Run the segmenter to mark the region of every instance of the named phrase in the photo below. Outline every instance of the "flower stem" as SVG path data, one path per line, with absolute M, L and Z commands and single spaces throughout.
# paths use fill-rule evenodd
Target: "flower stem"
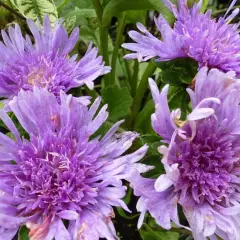
M 152 76 L 154 73 L 156 69 L 156 65 L 155 63 L 151 61 L 148 65 L 146 69 L 138 86 L 134 99 L 132 107 L 131 124 L 132 128 L 135 124 L 136 118 L 141 107 L 142 100 L 146 91 L 148 88 L 148 78 Z
M 138 114 L 139 118 L 136 122 L 135 127 L 136 129 L 140 129 L 143 130 L 144 128 L 144 127 L 148 121 L 148 118 L 149 120 L 151 114 L 154 113 L 155 107 L 154 102 L 153 104 L 153 100 L 151 100 L 147 102 L 141 112 Z
M 99 0 L 92 0 L 92 2 L 96 12 L 98 20 L 100 24 L 101 26 L 102 24 L 102 19 L 103 11 L 102 6 Z
M 186 229 L 180 228 L 174 228 L 172 227 L 170 231 L 173 232 L 181 233 L 187 235 L 192 235 L 192 232 Z M 160 227 L 151 227 L 152 229 L 157 231 L 159 230 L 163 230 L 167 231 L 165 229 L 159 226 Z
M 108 45 L 108 31 L 107 27 L 101 27 L 100 32 L 100 38 L 101 48 L 102 46 L 101 50 L 103 58 L 104 61 L 106 66 L 109 66 L 110 64 L 109 60 Z M 105 85 L 106 87 L 110 85 L 110 74 L 106 74 L 104 77 L 105 81 Z
M 118 20 L 118 24 L 117 33 L 115 44 L 112 57 L 111 65 L 112 69 L 111 74 L 111 80 L 110 84 L 113 85 L 117 84 L 116 83 L 115 81 L 116 75 L 116 67 L 118 55 L 119 48 L 122 41 L 123 36 L 123 32 L 125 25 L 124 23 L 125 21 L 126 12 L 125 12 L 121 14 Z
M 63 0 L 57 8 L 58 13 L 70 0 Z
M 0 6 L 4 7 L 6 9 L 11 12 L 11 13 L 15 15 L 21 20 L 26 21 L 26 18 L 19 13 L 14 9 L 10 7 L 4 3 L 0 1 Z
M 124 59 L 123 60 L 125 66 L 127 78 L 127 85 L 129 89 L 130 90 L 131 90 L 130 83 L 132 77 L 131 74 L 131 70 L 129 65 L 129 61 L 128 61 Z M 124 55 L 126 55 L 126 51 L 123 49 L 122 48 L 123 54 Z
M 103 9 L 101 4 L 99 0 L 92 0 L 93 5 L 95 9 L 100 27 L 100 37 L 101 49 L 101 53 L 103 57 L 103 59 L 106 65 L 109 66 L 110 62 L 109 63 L 108 48 L 108 28 L 103 26 L 102 21 Z M 104 76 L 105 82 L 105 87 L 109 86 L 110 84 L 110 75 L 108 74 Z
M 225 9 L 221 9 L 216 11 L 212 13 L 213 16 L 218 15 L 224 13 L 229 9 L 227 8 L 223 8 Z M 233 7 L 232 10 L 233 10 L 240 7 L 240 5 L 237 5 Z
M 138 60 L 135 60 L 133 68 L 133 74 L 130 80 L 131 90 L 132 96 L 134 97 L 136 93 L 138 82 L 139 67 L 139 63 Z

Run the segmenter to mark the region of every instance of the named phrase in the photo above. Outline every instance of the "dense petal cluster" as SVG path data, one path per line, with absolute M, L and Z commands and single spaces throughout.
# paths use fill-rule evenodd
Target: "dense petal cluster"
M 138 135 L 133 132 L 115 133 L 122 121 L 117 123 L 102 137 L 92 136 L 106 120 L 108 116 L 105 105 L 98 111 L 101 99 L 99 97 L 89 108 L 70 95 L 66 95 L 62 90 L 60 94 L 60 101 L 51 93 L 44 89 L 34 87 L 32 91 L 22 91 L 9 102 L 9 107 L 30 137 L 26 139 L 22 138 L 9 116 L 1 109 L 0 116 L 13 135 L 15 140 L 0 132 L 0 176 L 1 180 L 0 189 L 0 229 L 1 239 L 12 239 L 19 227 L 25 223 L 30 230 L 30 240 L 50 240 L 54 238 L 58 240 L 76 240 L 105 238 L 109 240 L 118 239 L 111 219 L 115 215 L 111 206 L 117 206 L 129 211 L 126 205 L 121 199 L 125 194 L 126 189 L 121 180 L 127 177 L 137 163 L 145 154 L 147 150 L 147 145 L 130 154 L 124 155 Z
M 157 57 L 159 61 L 166 61 L 178 58 L 184 58 L 188 57 L 197 61 L 200 67 L 207 66 L 210 68 L 216 68 L 225 72 L 233 70 L 239 75 L 240 73 L 240 39 L 238 31 L 239 24 L 228 24 L 238 13 L 240 9 L 235 9 L 231 15 L 226 17 L 230 10 L 236 2 L 236 0 L 233 1 L 227 13 L 222 17 L 217 20 L 211 18 L 211 10 L 208 10 L 205 14 L 200 12 L 202 0 L 195 4 L 190 10 L 187 5 L 187 0 L 178 0 L 178 7 L 169 0 L 164 0 L 167 7 L 172 11 L 176 18 L 176 21 L 173 28 L 172 28 L 162 15 L 155 19 L 156 25 L 161 34 L 162 39 L 161 40 L 152 35 L 140 22 L 137 26 L 141 33 L 134 31 L 130 31 L 129 36 L 137 43 L 129 43 L 123 44 L 123 47 L 134 52 L 125 56 L 126 59 L 139 59 L 139 61 L 145 61 L 154 57 Z
M 235 78 L 234 72 L 224 73 L 216 69 L 208 70 L 205 66 L 199 72 L 196 78 L 195 89 L 187 89 L 191 98 L 192 111 L 185 120 L 181 120 L 181 113 L 179 109 L 170 112 L 167 101 L 168 86 L 164 87 L 160 93 L 155 82 L 150 79 L 150 85 L 156 108 L 155 112 L 152 116 L 152 124 L 155 131 L 163 138 L 163 142 L 167 144 L 159 147 L 159 151 L 163 156 L 162 162 L 166 172 L 157 179 L 144 179 L 139 173 L 133 174 L 130 180 L 136 195 L 140 197 L 137 208 L 142 214 L 139 223 L 140 227 L 145 212 L 149 211 L 159 225 L 167 229 L 171 229 L 171 220 L 181 227 L 178 217 L 178 204 L 181 205 L 196 240 L 214 239 L 218 236 L 225 240 L 239 240 L 240 200 L 240 112 L 239 106 L 240 100 L 240 80 Z
M 48 16 L 45 16 L 43 27 L 37 25 L 32 21 L 28 19 L 28 25 L 32 33 L 34 42 L 28 35 L 24 38 L 18 25 L 8 27 L 8 34 L 2 30 L 3 43 L 0 41 L 0 49 L 1 53 L 0 60 L 0 97 L 10 98 L 16 95 L 20 89 L 31 90 L 35 86 L 46 88 L 58 97 L 61 89 L 66 92 L 70 89 L 86 84 L 89 88 L 93 88 L 93 81 L 98 77 L 109 72 L 111 67 L 105 67 L 101 56 L 97 57 L 98 50 L 90 45 L 85 55 L 77 62 L 77 54 L 69 58 L 69 54 L 76 44 L 79 37 L 79 29 L 75 28 L 69 38 L 67 33 L 62 24 L 61 19 L 56 23 L 53 30 Z

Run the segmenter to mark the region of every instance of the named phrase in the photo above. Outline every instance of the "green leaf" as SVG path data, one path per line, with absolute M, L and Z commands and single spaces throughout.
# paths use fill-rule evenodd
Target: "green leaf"
M 132 23 L 137 24 L 135 23 L 140 22 L 144 24 L 145 24 L 146 18 L 146 11 L 142 10 L 129 10 L 128 12 L 127 10 L 126 19 L 125 17 L 126 24 Z
M 22 226 L 19 231 L 18 234 L 18 240 L 29 240 L 30 239 L 29 236 L 29 231 L 27 227 L 23 226 Z
M 183 87 L 187 87 L 191 83 L 195 76 L 197 72 L 198 67 L 197 62 L 193 60 L 188 58 L 183 58 L 185 59 L 176 59 L 171 61 L 165 62 L 161 62 L 157 63 L 159 68 L 161 68 L 162 72 L 160 73 L 162 77 L 162 81 L 167 84 L 169 84 L 173 86 Z
M 56 21 L 58 17 L 57 10 L 55 4 L 53 0 L 10 0 L 13 5 L 27 18 L 29 18 L 35 21 L 38 19 L 42 22 L 43 22 L 44 15 L 47 14 L 49 15 L 51 23 L 54 24 Z
M 155 134 L 149 134 L 141 135 L 140 138 L 141 142 L 142 140 L 142 144 L 148 144 L 149 148 L 148 153 L 153 154 L 160 156 L 158 151 L 157 149 L 161 144 L 162 146 L 161 139 L 162 141 L 161 137 L 154 133 Z
M 67 32 L 71 32 L 73 29 L 75 27 L 77 18 L 75 14 L 69 14 L 69 15 L 66 19 L 65 17 L 64 26 L 67 31 Z
M 102 96 L 104 101 L 108 104 L 109 108 L 110 117 L 109 118 L 110 120 L 115 121 L 123 118 L 128 115 L 130 107 L 131 107 L 133 100 L 127 87 L 120 88 L 117 86 L 112 86 L 102 90 Z
M 181 109 L 181 118 L 184 119 L 186 115 L 187 111 L 191 111 L 189 109 L 190 98 L 185 88 L 171 87 L 170 86 L 169 95 L 169 106 L 171 110 L 179 108 Z
M 78 17 L 91 18 L 96 17 L 96 13 L 94 9 L 87 9 L 89 8 L 83 9 L 79 9 L 77 6 L 76 9 L 70 14 L 74 14 Z
M 81 9 L 84 9 L 89 8 L 93 9 L 93 7 L 92 0 L 73 0 L 73 4 L 77 7 Z
M 167 15 L 172 18 L 172 14 L 165 6 L 162 1 L 158 0 L 137 0 L 137 4 L 135 0 L 110 0 L 106 6 L 105 6 L 103 14 L 103 25 L 106 26 L 108 25 L 112 17 L 115 16 L 121 12 L 131 10 L 157 10 L 165 16 Z
M 162 158 L 160 154 L 158 155 L 151 155 L 143 159 L 142 163 L 145 164 L 149 166 L 153 166 L 154 168 L 151 170 L 145 173 L 143 173 L 143 177 L 147 178 L 151 178 L 155 179 L 159 177 L 161 174 L 165 173 L 165 171 L 162 162 L 161 164 L 161 160 Z M 158 145 L 156 142 L 156 146 L 159 145 L 157 146 L 162 145 L 158 143 Z
M 89 25 L 90 19 L 95 18 L 96 18 L 96 13 L 94 9 L 80 9 L 77 7 L 76 6 L 75 10 L 69 12 L 65 15 L 62 17 L 65 19 L 64 24 L 68 32 L 72 31 L 73 28 L 77 26 L 83 26 L 89 28 Z M 82 28 L 80 34 L 82 35 Z
M 0 100 L 0 109 L 3 109 L 5 105 L 4 101 L 2 100 Z
M 154 229 L 154 230 L 148 225 L 144 223 L 142 228 L 140 230 L 140 234 L 143 240 L 178 240 L 179 238 L 179 234 L 174 232 L 167 231 Z
M 202 3 L 201 11 L 204 12 L 207 8 L 209 1 L 210 0 L 203 0 Z M 198 1 L 200 0 L 188 0 L 188 5 L 191 7 L 196 3 L 200 2 Z
M 148 101 L 146 105 L 145 105 L 143 109 L 138 115 L 136 119 L 136 129 L 138 132 L 143 133 L 148 132 L 148 133 L 153 131 L 152 129 L 151 120 L 151 116 L 154 112 L 155 108 L 155 104 L 154 104 L 153 100 L 149 100 L 151 101 Z
M 102 0 L 102 7 L 105 8 L 105 6 L 112 0 Z
M 203 0 L 201 11 L 203 12 L 207 9 L 209 2 L 209 0 Z

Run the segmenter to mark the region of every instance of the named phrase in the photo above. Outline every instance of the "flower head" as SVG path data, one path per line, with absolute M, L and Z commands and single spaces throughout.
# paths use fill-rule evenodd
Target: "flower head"
M 77 54 L 69 58 L 69 54 L 74 47 L 79 37 L 79 29 L 75 28 L 69 38 L 67 33 L 60 19 L 55 25 L 53 30 L 51 27 L 49 16 L 45 15 L 43 26 L 37 26 L 32 20 L 26 20 L 34 38 L 34 44 L 29 36 L 23 37 L 19 25 L 11 26 L 8 29 L 8 35 L 4 30 L 2 33 L 3 43 L 0 41 L 0 49 L 1 53 L 0 60 L 0 96 L 10 98 L 16 95 L 20 89 L 27 90 L 32 90 L 34 86 L 45 88 L 59 97 L 60 90 L 67 92 L 69 89 L 86 84 L 89 88 L 93 88 L 93 81 L 98 77 L 109 72 L 111 67 L 105 67 L 101 56 L 97 57 L 98 50 L 90 44 L 86 53 L 81 60 L 77 61 Z
M 178 0 L 178 7 L 169 0 L 164 0 L 166 5 L 174 14 L 176 18 L 176 21 L 173 28 L 167 22 L 162 15 L 155 19 L 156 25 L 161 34 L 162 38 L 161 40 L 152 35 L 140 22 L 137 26 L 141 33 L 134 31 L 129 32 L 130 37 L 137 43 L 131 43 L 123 44 L 123 47 L 135 52 L 125 56 L 126 59 L 139 59 L 139 61 L 145 61 L 154 57 L 157 57 L 159 61 L 166 61 L 178 58 L 191 58 L 197 61 L 200 67 L 207 66 L 210 68 L 216 68 L 226 72 L 232 70 L 240 74 L 240 37 L 238 31 L 239 24 L 228 24 L 238 13 L 240 9 L 235 9 L 231 15 L 226 17 L 230 10 L 236 2 L 236 0 L 233 1 L 229 9 L 225 15 L 217 20 L 211 18 L 211 10 L 209 10 L 205 13 L 200 13 L 202 1 L 196 4 L 190 9 L 187 7 L 187 0 Z
M 145 154 L 147 150 L 146 146 L 128 155 L 123 154 L 130 147 L 133 141 L 138 135 L 133 132 L 115 133 L 122 121 L 118 122 L 102 137 L 94 137 L 93 135 L 106 120 L 108 116 L 106 110 L 107 106 L 103 106 L 96 115 L 96 112 L 100 104 L 100 97 L 95 101 L 89 109 L 75 98 L 60 91 L 60 103 L 54 95 L 46 90 L 34 87 L 32 91 L 22 91 L 10 101 L 9 106 L 21 125 L 29 135 L 29 139 L 22 139 L 13 122 L 3 110 L 0 111 L 0 117 L 12 133 L 14 140 L 0 132 L 0 157 L 1 161 L 0 172 L 1 181 L 0 188 L 0 225 L 1 237 L 7 240 L 13 237 L 20 225 L 25 224 L 30 228 L 30 240 L 67 239 L 94 239 L 105 238 L 109 240 L 117 239 L 114 227 L 111 220 L 114 215 L 112 206 L 117 206 L 129 211 L 126 205 L 121 199 L 125 194 L 126 189 L 121 180 L 127 177 L 137 163 Z M 63 220 L 68 221 L 68 229 L 64 225 Z
M 239 101 L 240 81 L 235 78 L 233 72 L 223 73 L 216 69 L 209 70 L 205 67 L 200 70 L 196 78 L 195 90 L 188 89 L 191 99 L 192 111 L 185 120 L 180 119 L 181 113 L 179 109 L 170 112 L 167 100 L 168 85 L 164 87 L 160 93 L 155 82 L 150 79 L 150 85 L 156 108 L 155 112 L 152 116 L 152 124 L 154 129 L 163 139 L 166 144 L 159 147 L 159 151 L 163 156 L 162 162 L 166 173 L 159 176 L 158 180 L 142 178 L 138 173 L 131 178 L 131 185 L 135 190 L 135 194 L 140 196 L 137 208 L 142 214 L 140 225 L 144 214 L 147 210 L 155 218 L 158 224 L 167 229 L 171 229 L 171 220 L 181 227 L 177 212 L 178 203 L 182 207 L 195 239 L 216 239 L 216 235 L 226 240 L 239 240 L 240 200 L 240 117 Z

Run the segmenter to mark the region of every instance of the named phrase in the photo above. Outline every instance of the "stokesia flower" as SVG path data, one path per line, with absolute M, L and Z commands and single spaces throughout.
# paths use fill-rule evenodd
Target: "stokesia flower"
M 121 46 L 134 52 L 125 56 L 126 59 L 137 59 L 140 61 L 146 61 L 152 58 L 156 57 L 158 61 L 166 61 L 178 58 L 191 58 L 197 61 L 200 67 L 207 66 L 210 68 L 216 68 L 225 72 L 233 70 L 239 75 L 240 73 L 240 39 L 238 31 L 239 24 L 229 24 L 232 19 L 239 13 L 239 8 L 235 9 L 230 16 L 226 17 L 236 2 L 235 0 L 232 3 L 224 17 L 218 19 L 211 19 L 211 10 L 208 10 L 205 14 L 200 12 L 202 1 L 200 1 L 191 8 L 189 9 L 187 5 L 187 0 L 178 0 L 178 7 L 169 0 L 164 0 L 166 6 L 172 11 L 176 18 L 176 22 L 172 28 L 162 15 L 155 19 L 155 23 L 161 34 L 162 39 L 159 39 L 154 36 L 140 23 L 136 24 L 140 32 L 130 30 L 129 35 L 136 43 L 126 43 Z
M 196 78 L 195 90 L 188 89 L 191 98 L 192 112 L 188 114 L 185 120 L 181 119 L 181 113 L 179 109 L 170 112 L 167 101 L 168 85 L 164 87 L 160 93 L 155 82 L 150 79 L 150 85 L 156 108 L 155 112 L 152 116 L 152 127 L 162 138 L 165 145 L 159 146 L 159 151 L 163 156 L 162 163 L 167 173 L 161 175 L 156 179 L 145 179 L 138 173 L 132 175 L 130 181 L 136 195 L 141 196 L 136 207 L 141 214 L 139 221 L 139 228 L 143 221 L 145 212 L 149 211 L 159 225 L 166 229 L 171 229 L 171 221 L 181 227 L 178 217 L 178 206 L 181 206 L 191 229 L 195 240 L 211 239 L 216 240 L 217 236 L 225 240 L 240 240 L 240 129 L 240 111 L 239 107 L 240 97 L 240 82 L 234 76 L 234 72 L 223 73 L 216 69 L 209 70 L 205 67 L 200 70 Z
M 89 109 L 70 95 L 66 95 L 62 90 L 60 94 L 60 101 L 51 93 L 44 89 L 34 87 L 32 91 L 22 91 L 9 102 L 9 107 L 25 130 L 29 135 L 29 139 L 21 138 L 18 131 L 10 118 L 4 111 L 0 109 L 0 117 L 11 132 L 14 139 L 0 132 L 0 157 L 1 161 L 0 170 L 0 229 L 1 239 L 12 239 L 19 227 L 25 224 L 30 230 L 30 240 L 77 240 L 96 240 L 100 238 L 111 240 L 118 239 L 111 219 L 114 215 L 113 206 L 121 207 L 127 211 L 129 211 L 122 199 L 125 195 L 126 189 L 121 180 L 127 177 L 137 163 L 145 154 L 147 150 L 147 145 L 130 154 L 124 154 L 131 146 L 138 134 L 131 132 L 115 133 L 122 121 L 118 122 L 102 137 L 95 134 L 98 129 L 106 120 L 108 116 L 106 104 L 96 113 L 100 104 L 100 98 L 96 99 Z
M 28 35 L 24 38 L 18 25 L 8 27 L 8 35 L 4 30 L 2 33 L 3 43 L 0 41 L 0 49 L 1 53 L 0 60 L 0 97 L 10 98 L 16 95 L 20 89 L 28 90 L 32 90 L 34 86 L 45 88 L 59 97 L 60 90 L 67 92 L 68 90 L 86 84 L 91 90 L 93 87 L 93 81 L 98 77 L 109 72 L 111 67 L 105 67 L 101 56 L 97 56 L 98 52 L 97 48 L 93 48 L 91 43 L 86 53 L 78 62 L 77 55 L 69 56 L 70 52 L 75 46 L 79 36 L 79 28 L 73 30 L 69 38 L 67 33 L 62 24 L 61 20 L 57 21 L 53 29 L 51 27 L 51 23 L 47 14 L 44 19 L 43 27 L 35 24 L 32 20 L 26 20 L 34 38 L 34 43 Z

